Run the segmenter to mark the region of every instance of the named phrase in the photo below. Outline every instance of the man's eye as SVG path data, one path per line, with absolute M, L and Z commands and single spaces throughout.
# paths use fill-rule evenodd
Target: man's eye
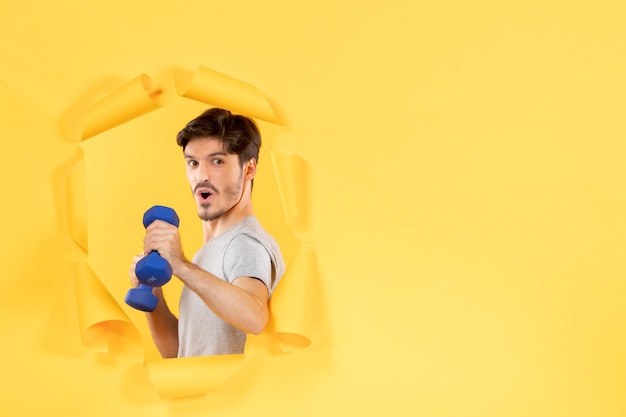
M 213 160 L 214 164 L 219 165 L 223 164 L 225 162 L 221 159 L 217 158 Z
M 197 166 L 198 164 L 198 162 L 194 160 L 190 160 L 187 162 L 188 166 L 193 167 Z

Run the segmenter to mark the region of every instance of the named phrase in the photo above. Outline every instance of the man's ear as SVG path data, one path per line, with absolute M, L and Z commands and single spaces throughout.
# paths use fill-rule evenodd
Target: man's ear
M 256 173 L 257 163 L 255 158 L 251 158 L 246 164 L 244 172 L 244 176 L 245 180 L 249 181 L 253 179 L 255 177 Z

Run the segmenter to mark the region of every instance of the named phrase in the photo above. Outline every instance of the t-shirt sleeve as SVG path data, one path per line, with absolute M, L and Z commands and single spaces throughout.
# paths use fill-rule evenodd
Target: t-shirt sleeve
M 227 281 L 231 283 L 238 277 L 245 276 L 260 279 L 267 287 L 269 291 L 271 287 L 272 271 L 271 259 L 269 254 L 261 242 L 254 238 L 248 235 L 237 235 L 230 243 L 225 252 L 224 265 L 224 273 Z

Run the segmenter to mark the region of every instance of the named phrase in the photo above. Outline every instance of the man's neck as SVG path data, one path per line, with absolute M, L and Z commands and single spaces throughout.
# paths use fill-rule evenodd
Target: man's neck
M 238 223 L 246 217 L 254 215 L 250 202 L 244 205 L 239 204 L 234 207 L 219 217 L 215 219 L 202 222 L 203 226 L 204 239 L 204 243 L 206 243 L 229 229 Z

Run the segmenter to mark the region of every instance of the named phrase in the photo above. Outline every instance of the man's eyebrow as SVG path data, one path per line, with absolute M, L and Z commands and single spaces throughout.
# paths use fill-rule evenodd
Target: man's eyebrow
M 216 151 L 218 152 L 214 152 L 207 155 L 207 157 L 222 156 L 227 156 L 228 154 L 227 152 L 221 151 Z M 185 152 L 184 154 L 184 158 L 187 159 L 192 159 L 196 158 L 194 156 L 190 154 Z

